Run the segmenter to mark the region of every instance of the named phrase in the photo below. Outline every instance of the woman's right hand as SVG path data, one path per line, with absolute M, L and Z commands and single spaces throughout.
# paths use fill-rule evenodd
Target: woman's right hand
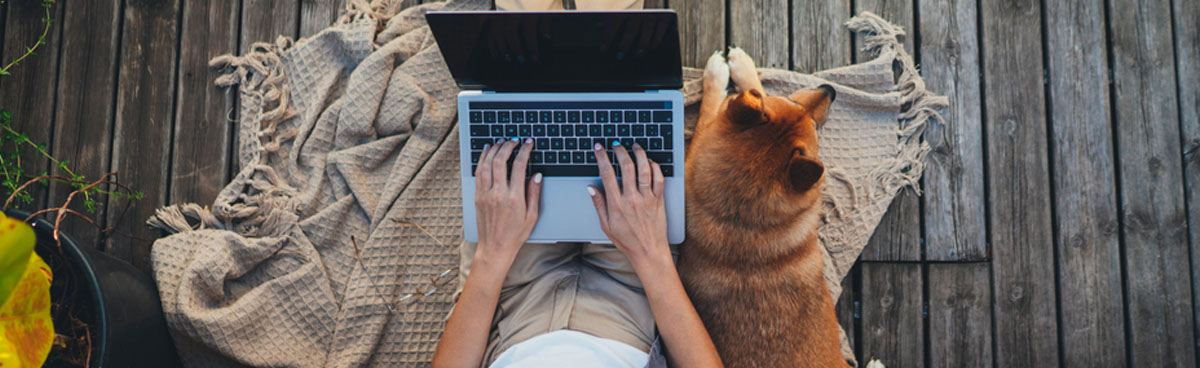
M 621 171 L 621 182 L 619 186 L 616 174 L 603 147 L 598 143 L 593 147 L 597 159 L 599 172 L 604 186 L 604 192 L 593 186 L 587 187 L 599 216 L 602 229 L 617 248 L 623 252 L 640 275 L 645 267 L 670 266 L 673 270 L 673 261 L 667 238 L 667 226 L 663 192 L 665 181 L 659 164 L 649 161 L 643 148 L 635 144 L 632 159 L 625 148 L 618 145 L 613 148 Z
M 542 175 L 538 173 L 526 183 L 525 173 L 527 164 L 533 145 L 532 139 L 527 138 L 520 147 L 513 162 L 511 175 L 508 171 L 507 163 L 510 156 L 518 145 L 518 141 L 506 141 L 500 144 L 486 147 L 482 153 L 476 170 L 475 193 L 476 214 L 479 238 L 475 260 L 506 260 L 511 263 L 520 247 L 527 241 L 538 218 L 540 193 L 542 185 Z

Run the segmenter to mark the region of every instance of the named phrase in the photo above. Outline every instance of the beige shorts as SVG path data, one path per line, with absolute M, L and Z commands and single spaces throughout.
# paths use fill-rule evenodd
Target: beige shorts
M 560 10 L 565 9 L 563 0 L 496 0 L 495 3 L 498 10 L 519 11 Z M 568 0 L 568 2 L 573 2 L 576 10 L 609 10 L 642 9 L 644 4 L 644 0 Z
M 519 252 L 504 281 L 483 361 L 485 367 L 511 346 L 536 336 L 561 329 L 571 329 L 618 341 L 655 355 L 656 327 L 652 312 L 638 278 L 627 258 L 612 245 L 570 243 L 566 244 L 525 244 Z M 460 273 L 463 281 L 468 274 L 475 251 L 475 243 L 463 243 Z

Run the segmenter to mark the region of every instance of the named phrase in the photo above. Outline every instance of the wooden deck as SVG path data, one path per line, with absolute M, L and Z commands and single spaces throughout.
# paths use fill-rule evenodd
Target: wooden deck
M 920 197 L 909 191 L 898 197 L 847 283 L 838 311 L 861 357 L 881 357 L 890 367 L 1197 366 L 1199 266 L 1200 222 L 1200 2 L 1191 0 L 647 0 L 649 7 L 671 7 L 680 13 L 684 63 L 696 67 L 713 51 L 731 45 L 742 46 L 764 66 L 810 72 L 862 60 L 854 37 L 840 25 L 853 14 L 870 10 L 908 29 L 907 41 L 931 90 L 950 96 L 953 107 L 944 130 L 932 132 L 930 140 L 940 146 L 931 154 Z M 55 21 L 47 46 L 0 81 L 0 106 L 11 111 L 18 127 L 90 177 L 117 170 L 121 181 L 145 192 L 146 198 L 130 207 L 112 206 L 94 216 L 103 223 L 145 237 L 157 236 L 142 225 L 155 208 L 171 202 L 210 202 L 232 173 L 232 125 L 225 122 L 236 102 L 231 94 L 213 87 L 208 59 L 281 34 L 294 37 L 313 34 L 335 18 L 340 5 L 318 0 L 59 0 L 53 9 Z M 4 61 L 23 51 L 40 34 L 40 1 L 10 0 L 0 7 Z M 116 237 L 98 246 L 147 269 L 149 242 Z M 66 190 L 56 187 L 34 193 L 43 201 L 61 201 Z M 83 239 L 95 239 L 97 230 L 76 223 L 69 230 Z M 35 161 L 29 171 L 41 171 L 47 163 Z

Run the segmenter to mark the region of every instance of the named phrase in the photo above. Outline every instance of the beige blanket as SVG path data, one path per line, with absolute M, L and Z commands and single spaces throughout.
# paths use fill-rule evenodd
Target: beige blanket
M 214 66 L 230 70 L 217 84 L 239 86 L 238 158 L 242 168 L 209 208 L 184 203 L 163 208 L 148 223 L 175 233 L 156 242 L 151 253 L 165 314 L 180 353 L 188 366 L 252 365 L 309 367 L 420 366 L 431 358 L 458 285 L 456 274 L 462 230 L 455 96 L 458 92 L 422 16 L 427 10 L 487 9 L 487 0 L 466 0 L 427 4 L 398 13 L 386 1 L 351 0 L 346 15 L 333 26 L 308 39 L 254 45 L 251 54 L 214 58 Z M 821 157 L 829 171 L 825 197 L 827 215 L 819 236 L 827 251 L 827 277 L 833 295 L 899 189 L 917 183 L 928 148 L 921 138 L 925 126 L 947 102 L 928 93 L 897 38 L 902 31 L 873 15 L 865 13 L 847 23 L 879 57 L 862 63 L 809 75 L 781 70 L 762 70 L 762 80 L 769 93 L 780 94 L 825 83 L 835 84 L 839 96 L 820 135 Z M 699 69 L 684 69 L 688 124 L 693 124 L 700 96 Z

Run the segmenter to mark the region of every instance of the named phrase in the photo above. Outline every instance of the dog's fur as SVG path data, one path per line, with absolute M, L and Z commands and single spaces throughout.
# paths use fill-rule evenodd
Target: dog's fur
M 704 72 L 700 118 L 687 154 L 687 240 L 679 248 L 681 277 L 725 364 L 731 367 L 848 367 L 840 352 L 839 332 L 832 299 L 823 276 L 823 262 L 817 235 L 822 209 L 821 194 L 825 171 L 818 157 L 817 128 L 823 123 L 835 93 L 830 86 L 798 91 L 788 97 L 766 96 L 752 60 L 739 49 L 731 49 L 727 60 L 718 52 L 710 58 Z M 726 89 L 731 76 L 741 93 L 726 98 Z

